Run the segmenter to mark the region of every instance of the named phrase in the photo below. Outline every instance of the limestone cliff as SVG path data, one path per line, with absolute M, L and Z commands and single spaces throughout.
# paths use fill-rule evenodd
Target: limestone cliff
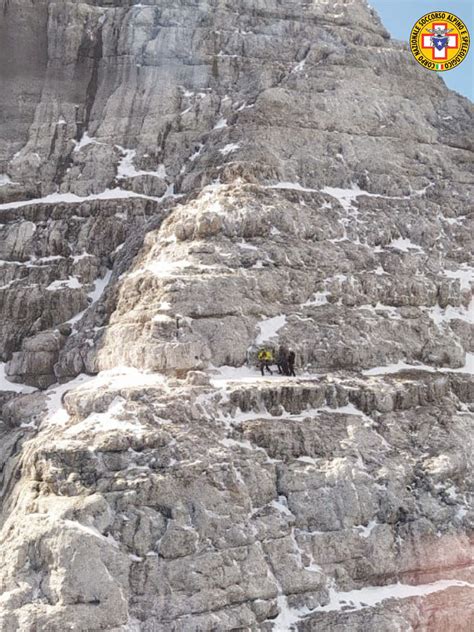
M 129 1 L 0 0 L 0 545 L 0 631 L 228 631 L 467 631 L 473 628 L 472 506 L 473 336 L 472 105 L 414 62 L 405 45 L 393 41 L 364 0 L 150 0 L 136 5 Z M 297 377 L 260 377 L 253 365 L 256 347 L 283 341 L 297 352 Z

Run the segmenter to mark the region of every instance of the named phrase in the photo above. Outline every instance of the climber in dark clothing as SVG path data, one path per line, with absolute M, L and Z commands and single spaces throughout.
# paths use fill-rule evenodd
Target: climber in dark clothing
M 297 377 L 296 376 L 295 371 L 295 353 L 293 350 L 289 350 L 288 359 L 288 375 Z
M 277 365 L 279 374 L 289 375 L 288 358 L 289 351 L 283 344 L 279 346 L 277 357 Z

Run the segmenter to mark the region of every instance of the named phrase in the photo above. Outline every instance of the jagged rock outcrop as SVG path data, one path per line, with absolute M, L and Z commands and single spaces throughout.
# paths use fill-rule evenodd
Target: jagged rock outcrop
M 472 630 L 472 423 L 474 411 L 472 265 L 472 105 L 414 62 L 405 46 L 392 40 L 364 0 L 297 2 L 289 0 L 181 0 L 78 2 L 3 0 L 0 24 L 0 198 L 0 405 L 0 630 L 221 631 L 423 630 Z M 297 351 L 298 378 L 260 378 L 251 367 L 257 345 L 283 341 Z

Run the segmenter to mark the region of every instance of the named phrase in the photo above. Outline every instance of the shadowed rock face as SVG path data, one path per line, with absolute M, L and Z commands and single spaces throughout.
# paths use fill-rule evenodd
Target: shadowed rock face
M 72 2 L 3 0 L 0 4 L 0 342 L 2 381 L 0 385 L 0 630 L 6 630 L 280 631 L 471 630 L 473 625 L 470 498 L 473 393 L 472 250 L 472 104 L 447 89 L 438 77 L 419 68 L 403 45 L 393 42 L 365 2 L 220 1 Z M 244 366 L 261 343 L 295 348 L 298 378 L 261 378 Z

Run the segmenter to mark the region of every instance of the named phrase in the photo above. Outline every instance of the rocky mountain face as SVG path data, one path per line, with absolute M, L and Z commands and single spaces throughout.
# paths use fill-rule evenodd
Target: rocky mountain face
M 221 632 L 233 630 L 319 632 L 471 631 L 473 627 L 472 503 L 473 335 L 472 105 L 414 62 L 405 44 L 393 42 L 365 0 L 148 0 L 134 5 L 130 0 L 0 0 L 0 631 Z M 283 342 L 297 351 L 297 377 L 261 376 L 252 364 L 256 347 Z

